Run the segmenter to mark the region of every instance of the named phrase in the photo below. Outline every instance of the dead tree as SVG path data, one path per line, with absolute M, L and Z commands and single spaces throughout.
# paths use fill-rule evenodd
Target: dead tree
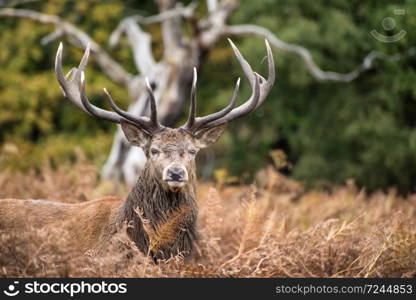
M 131 145 L 143 148 L 147 160 L 127 198 L 123 201 L 114 197 L 108 197 L 83 203 L 69 204 L 40 200 L 0 199 L 0 228 L 20 231 L 27 225 L 42 228 L 58 227 L 69 233 L 68 247 L 81 252 L 93 250 L 100 252 L 119 229 L 123 229 L 122 225 L 127 224 L 127 234 L 140 250 L 153 258 L 155 262 L 160 259 L 168 259 L 179 254 L 186 257 L 191 254 L 196 234 L 197 204 L 196 199 L 196 156 L 199 151 L 212 145 L 218 140 L 228 124 L 252 112 L 262 104 L 273 86 L 275 79 L 275 70 L 272 52 L 266 39 L 268 67 L 267 79 L 255 72 L 230 39 L 230 44 L 251 88 L 251 95 L 243 104 L 236 106 L 240 82 L 239 78 L 229 104 L 220 111 L 201 117 L 196 117 L 196 105 L 197 71 L 194 67 L 191 94 L 191 105 L 186 123 L 178 128 L 169 128 L 159 123 L 156 99 L 149 81 L 146 77 L 146 87 L 150 104 L 150 116 L 137 116 L 119 108 L 108 91 L 104 89 L 113 111 L 102 109 L 90 103 L 87 96 L 84 72 L 86 68 L 90 51 L 89 45 L 78 67 L 72 69 L 66 77 L 62 68 L 62 60 L 63 44 L 58 47 L 55 63 L 56 75 L 65 98 L 88 115 L 120 125 L 124 134 Z
M 114 47 L 123 35 L 127 36 L 138 74 L 129 73 L 86 33 L 56 15 L 47 15 L 32 10 L 8 8 L 0 9 L 0 17 L 16 17 L 29 19 L 41 23 L 54 25 L 56 30 L 41 40 L 44 45 L 56 39 L 65 39 L 74 46 L 84 49 L 90 44 L 91 54 L 105 75 L 114 82 L 126 88 L 129 94 L 130 103 L 128 111 L 137 116 L 149 115 L 149 109 L 145 101 L 147 96 L 144 78 L 148 76 L 158 102 L 159 118 L 163 125 L 172 126 L 179 118 L 183 112 L 184 102 L 187 98 L 192 79 L 193 67 L 199 69 L 208 53 L 220 39 L 230 36 L 252 35 L 261 36 L 268 39 L 273 48 L 299 55 L 304 61 L 311 75 L 319 80 L 350 82 L 372 67 L 374 59 L 382 57 L 380 53 L 374 51 L 368 54 L 357 68 L 349 73 L 343 74 L 323 70 L 317 66 L 308 50 L 301 46 L 287 43 L 279 39 L 276 35 L 265 28 L 253 24 L 229 25 L 227 22 L 240 4 L 240 0 L 206 0 L 207 12 L 205 17 L 198 19 L 194 12 L 200 2 L 191 2 L 187 7 L 175 0 L 155 0 L 159 10 L 159 14 L 146 17 L 138 15 L 128 17 L 122 20 L 109 38 L 109 47 Z M 119 127 L 115 135 L 111 151 L 102 171 L 102 178 L 121 179 L 132 185 L 135 181 L 139 170 L 145 165 L 146 158 L 143 151 L 128 144 Z M 158 61 L 154 58 L 151 43 L 151 36 L 143 30 L 141 25 L 161 23 L 164 52 L 162 59 Z M 185 35 L 182 29 L 184 21 L 192 26 L 192 34 Z

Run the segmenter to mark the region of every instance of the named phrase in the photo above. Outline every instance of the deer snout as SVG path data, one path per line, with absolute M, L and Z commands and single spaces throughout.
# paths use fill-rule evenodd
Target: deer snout
M 163 175 L 163 179 L 169 186 L 174 187 L 181 187 L 185 185 L 185 184 L 188 180 L 188 173 L 185 167 L 182 166 L 177 164 L 172 164 L 168 166 L 164 169 Z
M 185 175 L 185 170 L 183 168 L 179 168 L 175 167 L 176 168 L 172 168 L 168 169 L 168 176 L 171 180 L 176 181 L 182 181 Z

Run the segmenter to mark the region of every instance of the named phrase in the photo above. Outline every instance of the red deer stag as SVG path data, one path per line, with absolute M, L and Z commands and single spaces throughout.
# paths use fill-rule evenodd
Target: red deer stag
M 89 55 L 88 46 L 78 68 L 73 68 L 65 77 L 62 68 L 62 43 L 58 48 L 55 64 L 56 75 L 65 97 L 81 110 L 92 116 L 119 124 L 130 143 L 143 149 L 147 157 L 147 162 L 138 179 L 125 201 L 112 197 L 76 204 L 67 204 L 42 200 L 4 199 L 0 201 L 0 230 L 19 230 L 25 223 L 37 228 L 60 227 L 69 233 L 69 245 L 80 251 L 100 248 L 126 222 L 130 224 L 127 228 L 127 234 L 142 252 L 151 256 L 155 261 L 181 253 L 188 256 L 191 252 L 196 232 L 195 226 L 197 215 L 197 209 L 195 197 L 196 177 L 195 157 L 198 151 L 215 143 L 223 132 L 228 123 L 249 113 L 262 104 L 272 87 L 275 79 L 275 71 L 272 53 L 269 45 L 266 40 L 268 63 L 268 80 L 255 73 L 234 44 L 229 40 L 232 48 L 252 89 L 251 97 L 242 105 L 235 107 L 240 83 L 238 78 L 230 103 L 220 111 L 204 117 L 196 117 L 196 92 L 197 74 L 194 68 L 189 117 L 184 125 L 176 129 L 165 127 L 158 122 L 156 103 L 150 83 L 146 80 L 150 104 L 150 117 L 132 115 L 118 107 L 106 89 L 104 91 L 114 112 L 101 109 L 90 103 L 87 97 L 84 74 Z M 171 230 L 168 235 L 165 230 Z

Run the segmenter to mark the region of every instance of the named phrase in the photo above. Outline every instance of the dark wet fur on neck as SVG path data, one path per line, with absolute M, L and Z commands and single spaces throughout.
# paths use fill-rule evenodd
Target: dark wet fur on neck
M 127 233 L 139 249 L 145 254 L 149 254 L 156 261 L 159 259 L 167 259 L 180 253 L 185 256 L 191 255 L 193 247 L 193 243 L 196 237 L 196 230 L 195 226 L 197 215 L 197 209 L 195 199 L 195 188 L 194 184 L 190 184 L 177 192 L 166 189 L 151 172 L 147 164 L 141 173 L 136 184 L 132 189 L 127 198 L 121 210 L 117 224 L 128 223 Z M 148 223 L 145 227 L 142 220 Z M 151 248 L 149 252 L 149 245 L 153 245 Z M 192 174 L 193 179 L 193 181 L 196 175 Z

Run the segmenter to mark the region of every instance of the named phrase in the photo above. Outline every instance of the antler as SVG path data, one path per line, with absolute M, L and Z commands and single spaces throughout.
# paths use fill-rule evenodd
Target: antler
M 257 108 L 265 99 L 272 87 L 275 80 L 275 70 L 273 57 L 271 49 L 267 40 L 265 42 L 267 50 L 268 64 L 268 79 L 266 80 L 261 76 L 252 70 L 252 69 L 248 62 L 243 57 L 238 49 L 230 39 L 228 40 L 242 68 L 244 73 L 249 80 L 252 90 L 252 95 L 245 103 L 234 109 L 236 103 L 240 82 L 240 77 L 237 81 L 230 103 L 222 110 L 204 117 L 195 117 L 196 111 L 196 88 L 197 76 L 195 67 L 191 95 L 191 103 L 189 116 L 187 122 L 181 128 L 192 134 L 196 134 L 206 129 L 228 123 L 249 113 Z
M 61 42 L 57 51 L 55 63 L 55 69 L 58 81 L 62 89 L 64 96 L 76 106 L 88 114 L 98 118 L 110 121 L 115 123 L 128 122 L 135 124 L 150 134 L 163 130 L 165 127 L 158 123 L 156 101 L 151 86 L 146 77 L 146 85 L 149 96 L 151 114 L 150 118 L 142 116 L 136 116 L 119 108 L 115 103 L 108 91 L 104 87 L 104 91 L 114 112 L 111 112 L 100 108 L 90 103 L 86 94 L 85 78 L 84 71 L 87 65 L 90 49 L 89 44 L 78 67 L 72 69 L 65 77 L 62 70 L 62 56 L 63 46 Z M 194 135 L 207 129 L 228 123 L 249 113 L 257 108 L 265 99 L 273 85 L 275 80 L 275 70 L 273 56 L 268 41 L 265 40 L 267 50 L 268 64 L 268 79 L 266 80 L 254 71 L 231 40 L 228 39 L 237 59 L 250 83 L 252 90 L 252 94 L 248 100 L 243 104 L 235 109 L 240 83 L 240 78 L 238 78 L 230 103 L 222 110 L 204 117 L 196 117 L 196 91 L 197 75 L 196 68 L 194 68 L 193 80 L 191 94 L 191 102 L 189 116 L 187 122 L 180 128 Z
M 146 84 L 150 102 L 151 114 L 150 118 L 142 116 L 136 116 L 121 109 L 116 105 L 108 91 L 104 87 L 104 91 L 107 96 L 111 106 L 115 112 L 111 112 L 100 108 L 90 103 L 86 94 L 85 78 L 84 71 L 87 65 L 90 51 L 90 47 L 88 44 L 83 57 L 78 67 L 71 69 L 67 76 L 64 76 L 62 68 L 62 56 L 63 46 L 61 42 L 57 51 L 55 63 L 55 69 L 58 81 L 65 97 L 72 103 L 80 109 L 90 115 L 116 123 L 127 122 L 135 124 L 146 131 L 150 134 L 163 130 L 163 126 L 159 124 L 157 117 L 157 111 L 155 98 L 151 87 L 146 77 Z

